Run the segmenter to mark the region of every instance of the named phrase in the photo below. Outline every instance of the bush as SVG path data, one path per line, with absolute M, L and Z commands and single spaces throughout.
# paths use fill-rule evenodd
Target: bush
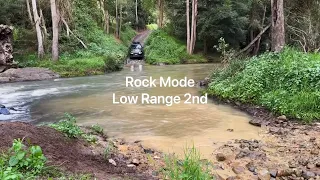
M 23 141 L 19 139 L 14 141 L 12 146 L 7 153 L 0 155 L 0 179 L 4 180 L 27 179 L 36 179 L 35 177 L 39 176 L 44 170 L 47 158 L 43 155 L 41 147 L 37 146 L 31 146 L 28 148 L 21 142 Z
M 50 124 L 49 126 L 65 134 L 67 137 L 72 138 L 77 138 L 81 137 L 84 133 L 78 125 L 76 125 L 76 118 L 71 115 L 67 113 L 65 115 L 65 119 L 62 120 L 57 123 L 53 124 Z
M 129 46 L 131 43 L 133 39 L 136 35 L 136 31 L 133 29 L 132 28 L 130 25 L 126 24 L 125 26 L 124 24 L 124 27 L 121 33 L 121 34 L 120 38 L 124 45 L 125 45 Z
M 184 63 L 188 62 L 188 58 L 193 60 L 189 62 L 206 62 L 204 58 L 200 56 L 195 56 L 191 55 L 191 56 L 186 53 L 186 46 L 178 42 L 177 40 L 170 36 L 168 34 L 161 30 L 157 30 L 153 32 L 152 32 L 147 41 L 145 46 L 146 60 L 149 64 L 156 64 L 160 63 L 171 64 L 177 64 Z
M 91 128 L 95 134 L 96 133 L 99 134 L 103 134 L 103 130 L 104 131 L 102 127 L 98 125 L 92 125 Z
M 188 179 L 197 180 L 206 180 L 213 179 L 210 175 L 208 171 L 208 168 L 202 163 L 200 158 L 200 154 L 194 146 L 191 148 L 186 148 L 184 154 L 184 159 L 180 160 L 174 155 L 167 156 L 165 160 L 166 160 L 165 164 L 164 173 L 165 177 L 171 180 L 190 180 Z
M 238 60 L 231 63 L 227 68 L 212 75 L 212 82 L 207 90 L 209 94 L 239 101 L 246 103 L 251 103 L 264 106 L 276 113 L 285 115 L 289 117 L 301 119 L 306 121 L 319 120 L 320 116 L 319 108 L 320 108 L 320 54 L 308 54 L 300 52 L 290 48 L 286 48 L 282 53 L 277 54 L 269 52 L 257 57 L 242 61 Z

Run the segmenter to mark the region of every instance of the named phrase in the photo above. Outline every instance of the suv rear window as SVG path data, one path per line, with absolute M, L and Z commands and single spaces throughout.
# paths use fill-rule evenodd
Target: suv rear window
M 143 47 L 139 44 L 132 44 L 131 47 L 131 49 L 141 49 Z

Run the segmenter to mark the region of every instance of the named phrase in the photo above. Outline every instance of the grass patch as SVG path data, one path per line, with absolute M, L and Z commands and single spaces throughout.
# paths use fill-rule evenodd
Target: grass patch
M 105 72 L 110 72 L 114 71 L 121 70 L 123 64 L 121 59 L 116 59 L 112 57 L 106 56 L 107 57 L 102 56 L 98 56 L 85 58 L 76 58 L 72 59 L 64 58 L 57 62 L 54 62 L 50 60 L 39 60 L 33 56 L 29 56 L 30 59 L 27 61 L 23 61 L 19 63 L 19 67 L 37 67 L 48 68 L 53 71 L 57 73 L 62 77 L 74 77 L 78 76 L 99 75 L 107 73 Z
M 165 162 L 165 167 L 163 172 L 166 179 L 175 180 L 190 180 L 188 179 L 197 180 L 206 180 L 213 179 L 213 178 L 210 174 L 207 166 L 202 162 L 200 158 L 200 154 L 197 149 L 193 146 L 190 148 L 185 148 L 184 155 L 184 159 L 180 160 L 174 155 L 170 155 L 166 157 Z
M 97 137 L 92 134 L 92 132 L 90 133 L 85 133 L 76 123 L 76 118 L 71 115 L 67 113 L 66 112 L 64 119 L 59 121 L 59 122 L 47 125 L 52 128 L 53 128 L 62 133 L 66 136 L 70 138 L 74 138 L 83 139 L 88 142 L 91 143 L 96 143 L 97 141 Z M 103 131 L 102 127 L 101 129 L 98 130 L 103 132 Z M 91 130 L 96 130 L 96 128 L 95 128 Z M 93 131 L 94 134 L 97 131 Z
M 147 41 L 145 45 L 146 61 L 147 63 L 152 64 L 164 63 L 165 64 L 171 64 L 192 63 L 200 63 L 207 62 L 202 56 L 198 55 L 188 55 L 186 51 L 186 46 L 164 32 L 165 31 L 159 30 L 155 30 L 157 31 L 152 32 Z
M 251 103 L 264 106 L 274 112 L 288 117 L 300 119 L 309 122 L 320 119 L 320 59 L 320 54 L 312 53 L 305 53 L 299 52 L 291 48 L 287 48 L 279 54 L 271 53 L 266 53 L 257 57 L 245 60 L 235 60 L 227 67 L 220 71 L 214 72 L 212 76 L 212 82 L 207 90 L 209 94 L 247 103 Z

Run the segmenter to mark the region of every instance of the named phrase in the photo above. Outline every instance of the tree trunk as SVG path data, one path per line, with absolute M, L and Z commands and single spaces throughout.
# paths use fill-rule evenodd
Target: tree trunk
M 271 51 L 278 52 L 279 52 L 284 48 L 285 44 L 285 32 L 284 21 L 284 17 L 283 0 L 271 0 L 272 21 L 271 24 Z
M 235 55 L 235 57 L 236 57 L 243 53 L 244 52 L 246 52 L 255 42 L 256 44 L 256 41 L 260 38 L 261 38 L 262 35 L 270 28 L 271 24 L 270 24 L 264 28 L 253 40 L 254 41 L 252 41 L 244 48 Z
M 120 4 L 120 14 L 119 27 L 119 39 L 121 36 L 121 32 L 120 34 L 122 27 L 122 4 Z
M 34 22 L 32 16 L 32 12 L 31 12 L 29 0 L 26 0 L 27 9 L 30 22 L 32 26 L 33 28 L 34 26 Z
M 43 14 L 42 9 L 40 9 L 41 25 L 42 28 L 44 33 L 43 32 L 43 37 L 45 43 L 46 41 L 46 39 L 49 35 L 46 27 L 45 20 Z
M 120 35 L 119 30 L 119 23 L 118 8 L 118 0 L 116 0 L 116 37 L 119 38 L 119 33 Z
M 190 54 L 190 50 L 189 52 L 190 48 L 190 4 L 189 0 L 186 0 L 186 14 L 187 30 L 187 53 Z
M 255 47 L 253 53 L 255 55 L 257 55 L 260 49 L 261 37 L 258 38 L 260 39 L 258 39 Z M 268 7 L 264 6 L 263 17 L 262 16 L 261 27 L 265 26 L 264 25 L 265 18 L 266 16 L 266 11 L 267 9 L 266 8 Z
M 164 0 L 158 0 L 158 6 L 159 14 L 158 21 L 158 25 L 161 29 L 163 26 L 164 11 Z
M 106 31 L 108 35 L 110 32 L 110 18 L 108 10 L 106 10 Z
M 190 41 L 189 54 L 193 54 L 195 46 L 196 38 L 196 27 L 197 21 L 196 23 L 197 17 L 197 0 L 192 0 L 192 15 L 191 19 L 192 17 L 191 32 L 191 37 Z
M 44 51 L 43 42 L 42 33 L 40 25 L 40 18 L 38 14 L 37 8 L 37 4 L 36 0 L 32 0 L 32 6 L 34 18 L 36 32 L 37 36 L 38 46 L 38 58 L 42 59 L 44 56 Z
M 58 14 L 57 12 L 57 8 L 55 0 L 50 0 L 51 6 L 52 24 L 53 37 L 52 38 L 52 59 L 53 61 L 57 61 L 59 58 L 59 19 L 60 19 Z
M 208 51 L 207 42 L 207 41 L 205 38 L 203 41 L 203 54 L 206 55 Z
M 136 0 L 135 3 L 136 6 L 135 9 L 136 23 L 136 29 L 138 32 L 139 28 L 139 24 L 138 11 L 138 0 Z
M 193 0 L 194 2 L 194 12 L 193 10 L 194 14 L 193 16 L 194 22 L 193 20 L 194 24 L 192 25 L 193 27 L 193 35 L 192 33 L 193 37 L 192 45 L 191 54 L 195 53 L 194 52 L 195 47 L 197 36 L 196 32 L 197 28 L 197 23 L 198 7 L 198 0 Z

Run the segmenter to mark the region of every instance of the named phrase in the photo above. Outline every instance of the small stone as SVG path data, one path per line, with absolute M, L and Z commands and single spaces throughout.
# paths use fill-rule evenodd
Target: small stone
M 256 169 L 253 162 L 248 162 L 250 163 L 246 164 L 247 169 L 251 172 L 255 172 Z
M 286 177 L 292 175 L 294 172 L 294 170 L 290 169 L 281 169 L 283 170 L 279 170 L 277 174 L 278 177 Z
M 131 163 L 135 165 L 139 165 L 140 163 L 138 159 L 133 159 Z
M 309 163 L 307 166 L 308 169 L 312 169 L 316 167 L 314 164 Z
M 306 179 L 314 178 L 316 176 L 315 173 L 314 173 L 310 171 L 305 171 L 302 173 L 302 177 L 304 177 Z
M 277 149 L 279 150 L 277 151 L 281 152 L 285 152 L 287 150 L 283 147 L 281 147 Z
M 245 169 L 244 167 L 240 166 L 234 166 L 236 167 L 232 167 L 234 168 L 232 169 L 235 174 L 239 174 L 244 173 Z
M 226 160 L 226 156 L 222 153 L 219 153 L 216 155 L 216 159 L 219 161 L 225 161 Z
M 159 176 L 159 172 L 155 171 L 152 171 L 152 176 Z
M 143 149 L 144 151 L 144 153 L 149 154 L 153 154 L 154 152 L 154 150 L 147 148 L 149 149 Z
M 316 149 L 312 149 L 314 150 L 311 150 L 311 154 L 314 155 L 318 155 L 319 153 L 320 152 Z
M 160 157 L 158 156 L 154 156 L 154 159 L 160 159 Z
M 270 174 L 268 170 L 264 169 L 260 171 L 259 171 L 258 175 L 258 179 L 261 180 L 270 180 Z
M 281 116 L 280 115 L 277 119 L 285 121 L 287 120 L 287 117 L 284 115 Z
M 294 172 L 297 177 L 301 177 L 303 172 L 301 169 L 295 169 Z
M 227 129 L 228 132 L 234 132 L 234 129 Z
M 310 142 L 315 142 L 316 138 L 317 137 L 311 137 L 310 140 Z
M 278 170 L 274 169 L 271 169 L 270 172 L 271 177 L 276 178 L 278 173 Z
M 250 124 L 256 126 L 261 127 L 262 124 L 262 120 L 257 119 L 253 119 L 249 121 Z
M 281 128 L 274 127 L 270 127 L 269 130 L 270 133 L 274 133 L 275 134 L 279 133 L 280 129 Z
M 117 166 L 116 162 L 112 159 L 107 160 L 109 161 L 109 163 L 115 166 Z
M 134 168 L 132 167 L 136 167 L 136 165 L 132 164 L 128 164 L 127 167 Z
M 320 161 L 319 161 L 317 162 L 316 163 L 316 167 L 320 168 Z

